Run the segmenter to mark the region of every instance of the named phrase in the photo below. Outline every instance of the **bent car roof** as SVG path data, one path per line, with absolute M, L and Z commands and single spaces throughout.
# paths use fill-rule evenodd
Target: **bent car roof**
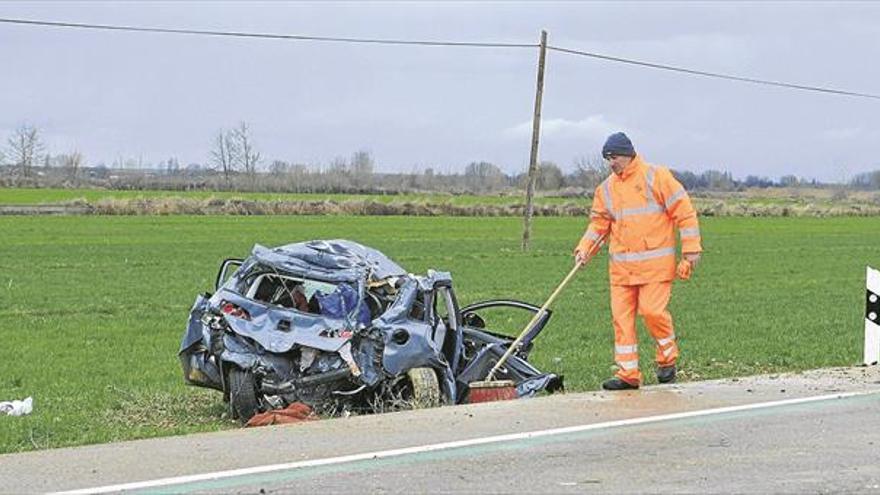
M 406 275 L 407 271 L 380 252 L 352 241 L 339 239 L 335 240 L 316 240 L 289 244 L 273 248 L 268 248 L 258 244 L 253 247 L 252 254 L 259 262 L 274 266 L 281 270 L 295 273 L 306 274 L 317 271 L 326 277 L 332 274 L 330 278 L 338 280 L 355 280 L 371 273 L 371 278 L 380 279 Z

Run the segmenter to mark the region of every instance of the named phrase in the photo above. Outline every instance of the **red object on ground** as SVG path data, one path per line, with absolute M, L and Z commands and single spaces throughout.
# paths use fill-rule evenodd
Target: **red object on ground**
M 474 382 L 469 385 L 468 398 L 468 403 L 478 403 L 517 399 L 518 397 L 515 382 L 508 380 L 497 380 L 491 381 Z
M 276 424 L 282 424 L 295 423 L 319 419 L 308 405 L 298 402 L 291 404 L 284 409 L 272 410 L 262 413 L 257 414 L 250 419 L 245 426 L 249 427 L 264 426 Z

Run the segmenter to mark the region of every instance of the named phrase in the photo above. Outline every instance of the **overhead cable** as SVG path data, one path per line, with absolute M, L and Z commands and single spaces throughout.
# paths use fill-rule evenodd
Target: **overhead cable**
M 371 38 L 337 37 L 246 32 L 182 29 L 64 22 L 6 18 L 0 18 L 0 23 L 68 28 L 156 33 L 248 38 L 327 42 L 390 45 L 442 46 L 459 47 L 488 48 L 539 48 L 539 44 L 489 42 L 474 42 L 427 40 L 414 40 Z M 699 70 L 649 62 L 554 46 L 547 46 L 548 50 L 613 62 L 706 77 L 806 91 L 871 99 L 880 99 L 880 95 L 841 90 L 830 88 L 767 80 Z
M 454 41 L 412 40 L 368 38 L 334 37 L 244 32 L 163 28 L 63 22 L 0 18 L 0 23 L 100 30 L 176 34 L 248 38 L 273 39 L 307 41 L 372 44 L 396 45 L 445 46 L 489 48 L 537 48 L 539 44 L 527 44 L 492 42 L 468 42 Z
M 736 81 L 794 89 L 873 99 L 880 99 L 880 95 L 869 94 L 812 86 L 752 78 L 685 68 L 654 63 L 582 51 L 548 45 L 546 49 L 565 53 L 584 56 L 608 61 L 621 63 L 700 76 Z

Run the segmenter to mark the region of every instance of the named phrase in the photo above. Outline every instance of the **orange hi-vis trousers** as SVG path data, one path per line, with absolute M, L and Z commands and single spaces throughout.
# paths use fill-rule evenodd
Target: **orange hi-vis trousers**
M 679 352 L 674 333 L 672 318 L 667 309 L 671 294 L 672 281 L 648 283 L 643 285 L 611 285 L 611 304 L 613 325 L 615 333 L 615 361 L 618 367 L 617 377 L 631 384 L 640 384 L 642 379 L 639 369 L 638 344 L 636 325 L 636 314 L 642 315 L 647 328 L 656 343 L 656 363 L 662 367 L 675 364 Z

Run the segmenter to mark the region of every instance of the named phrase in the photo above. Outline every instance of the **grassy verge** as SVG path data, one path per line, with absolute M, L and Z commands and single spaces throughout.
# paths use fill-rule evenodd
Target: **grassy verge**
M 506 195 L 460 195 L 427 193 L 423 194 L 362 194 L 300 193 L 267 193 L 195 191 L 168 191 L 152 190 L 138 191 L 87 189 L 64 189 L 0 188 L 0 204 L 48 204 L 68 202 L 80 200 L 93 204 L 103 200 L 150 200 L 174 198 L 196 200 L 219 199 L 238 199 L 250 201 L 330 201 L 338 202 L 353 201 L 371 201 L 386 204 L 392 203 L 447 204 L 458 206 L 478 205 L 506 205 L 524 202 L 524 194 Z M 573 200 L 572 198 L 552 197 L 541 197 L 536 200 L 542 204 L 562 204 Z
M 235 427 L 222 417 L 220 395 L 183 386 L 176 354 L 188 311 L 196 294 L 211 287 L 220 259 L 246 255 L 254 242 L 272 245 L 313 238 L 349 238 L 380 249 L 416 274 L 431 268 L 451 271 L 462 303 L 497 297 L 511 297 L 540 303 L 571 267 L 570 252 L 585 223 L 579 218 L 537 218 L 533 250 L 525 254 L 518 249 L 521 221 L 515 218 L 313 217 L 193 217 L 81 217 L 0 217 L 0 346 L 0 401 L 33 395 L 36 409 L 30 417 L 0 419 L 0 453 Z M 880 265 L 880 229 L 872 218 L 705 218 L 702 225 L 707 253 L 693 281 L 677 283 L 671 304 L 683 350 L 683 379 L 699 379 L 854 364 L 861 354 L 865 264 Z M 569 390 L 595 389 L 610 372 L 612 349 L 605 256 L 581 273 L 558 301 L 552 322 L 536 343 L 533 360 L 540 368 L 565 374 Z M 501 315 L 489 325 L 513 333 L 521 322 Z M 649 380 L 653 356 L 644 333 L 642 363 Z
M 484 195 L 405 194 L 397 195 L 317 194 L 286 194 L 190 191 L 118 191 L 87 189 L 0 189 L 0 207 L 14 205 L 17 213 L 34 213 L 38 205 L 66 205 L 79 212 L 101 215 L 353 215 L 386 216 L 523 216 L 525 201 L 522 194 Z M 880 216 L 880 193 L 835 191 L 827 189 L 757 189 L 731 192 L 697 192 L 693 194 L 694 204 L 702 216 L 802 217 Z M 591 198 L 542 195 L 535 199 L 535 216 L 585 216 L 591 202 Z

